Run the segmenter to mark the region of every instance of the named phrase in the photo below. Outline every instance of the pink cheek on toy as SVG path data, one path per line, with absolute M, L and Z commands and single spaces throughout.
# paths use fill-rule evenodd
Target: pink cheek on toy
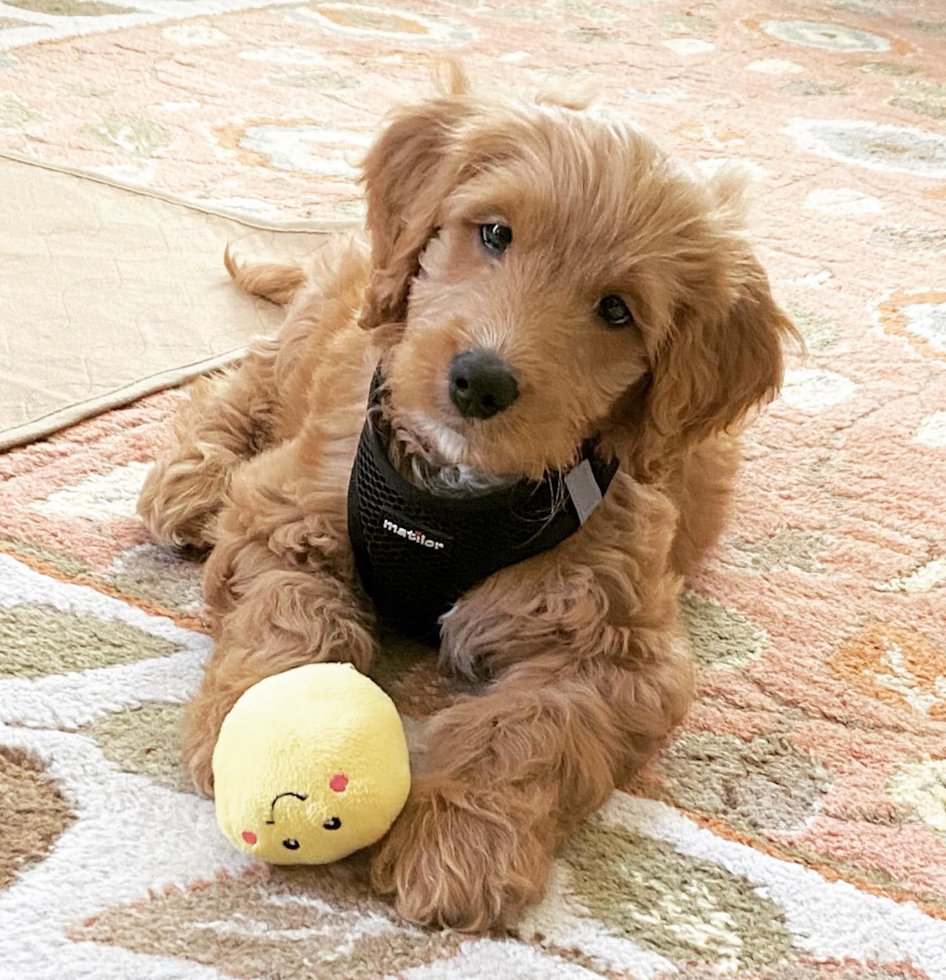
M 343 774 L 336 774 L 331 779 L 329 784 L 331 789 L 336 793 L 344 792 L 349 782 L 348 777 Z
M 244 841 L 251 845 L 255 844 L 257 841 L 257 835 L 251 831 L 245 831 L 241 833 Z

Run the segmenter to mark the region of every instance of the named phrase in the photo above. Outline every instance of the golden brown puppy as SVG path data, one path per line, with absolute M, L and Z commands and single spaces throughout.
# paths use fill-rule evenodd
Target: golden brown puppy
M 303 267 L 227 265 L 241 288 L 290 306 L 280 337 L 259 343 L 236 371 L 201 382 L 179 419 L 177 448 L 149 474 L 139 508 L 157 540 L 213 547 L 206 568 L 206 597 L 215 617 L 215 650 L 187 720 L 185 756 L 198 788 L 212 793 L 211 753 L 223 718 L 242 692 L 265 676 L 314 661 L 345 660 L 366 671 L 377 649 L 373 614 L 356 574 L 347 527 L 346 493 L 372 375 L 381 360 L 392 458 L 408 478 L 437 493 L 466 493 L 571 466 L 584 439 L 594 436 L 621 465 L 602 503 L 579 531 L 551 550 L 492 575 L 465 593 L 440 623 L 443 668 L 492 678 L 486 695 L 461 701 L 434 719 L 424 771 L 416 777 L 408 806 L 373 858 L 373 880 L 409 919 L 478 931 L 511 921 L 541 895 L 555 846 L 647 758 L 684 713 L 693 690 L 690 660 L 675 641 L 680 580 L 720 531 L 737 454 L 731 434 L 751 409 L 773 397 L 782 377 L 781 342 L 795 335 L 741 231 L 738 181 L 728 176 L 704 182 L 666 156 L 641 132 L 563 105 L 479 99 L 457 75 L 448 94 L 396 112 L 365 159 L 368 246 L 357 239 L 332 245 Z M 471 412 L 449 381 L 458 355 L 473 351 L 497 365 L 501 383 Z

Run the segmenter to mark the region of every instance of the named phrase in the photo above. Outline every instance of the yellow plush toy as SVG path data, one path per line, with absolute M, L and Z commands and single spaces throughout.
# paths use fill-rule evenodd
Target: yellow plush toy
M 378 840 L 387 832 L 405 804 L 410 785 L 409 755 L 403 728 L 393 702 L 380 688 L 350 665 L 326 663 L 303 666 L 265 679 L 248 689 L 225 718 L 213 756 L 217 821 L 224 834 L 239 850 L 272 864 L 321 864 L 335 861 Z

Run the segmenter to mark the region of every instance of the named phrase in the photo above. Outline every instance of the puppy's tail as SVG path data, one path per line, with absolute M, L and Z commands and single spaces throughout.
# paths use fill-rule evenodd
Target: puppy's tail
M 288 305 L 307 280 L 301 265 L 269 263 L 241 263 L 232 255 L 228 244 L 224 254 L 224 264 L 230 276 L 238 287 L 245 292 L 262 297 L 278 305 Z

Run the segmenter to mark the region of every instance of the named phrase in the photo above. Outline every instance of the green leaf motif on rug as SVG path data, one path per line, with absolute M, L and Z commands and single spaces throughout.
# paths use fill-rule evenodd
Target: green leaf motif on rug
M 930 21 L 918 20 L 910 23 L 909 27 L 925 33 L 946 33 L 946 21 L 941 20 L 935 21 Z
M 98 0 L 4 0 L 5 5 L 53 16 L 101 16 L 111 14 L 123 14 L 140 13 L 138 9 L 120 6 Z
M 358 79 L 333 70 L 307 73 L 301 72 L 269 76 L 268 81 L 272 84 L 283 87 L 315 90 L 320 91 L 346 90 L 358 87 L 362 82 Z
M 92 737 L 101 748 L 105 757 L 123 771 L 147 776 L 155 783 L 180 792 L 193 792 L 193 786 L 180 761 L 180 728 L 185 708 L 182 704 L 152 702 L 142 706 L 104 716 L 85 726 L 82 731 Z
M 878 225 L 871 229 L 868 239 L 868 245 L 891 248 L 901 251 L 946 251 L 946 229 L 922 228 L 897 225 Z
M 151 155 L 157 150 L 171 143 L 170 133 L 158 123 L 137 117 L 114 114 L 106 119 L 102 125 L 84 127 L 82 133 L 104 146 L 114 147 L 143 158 Z
M 796 748 L 783 737 L 775 734 L 761 735 L 746 741 L 733 736 L 709 732 L 691 733 L 687 732 L 673 741 L 661 756 L 657 773 L 672 802 L 690 812 L 724 819 L 738 828 L 764 832 L 801 829 L 817 811 L 822 798 L 830 786 L 830 775 L 814 758 Z
M 788 82 L 781 86 L 781 91 L 789 95 L 805 97 L 839 95 L 848 92 L 848 86 L 835 83 L 827 83 L 812 79 L 802 79 Z
M 13 93 L 4 92 L 0 94 L 0 129 L 6 129 L 23 130 L 32 123 L 43 121 L 45 117 Z
M 817 573 L 826 571 L 819 558 L 830 549 L 830 541 L 827 536 L 815 531 L 807 531 L 794 528 L 781 527 L 771 536 L 755 542 L 738 541 L 733 543 L 738 549 L 749 556 L 751 567 L 756 570 L 766 572 L 778 569 L 794 568 L 805 572 Z
M 898 96 L 889 100 L 889 104 L 923 116 L 938 120 L 946 119 L 946 103 L 930 98 L 922 98 L 918 99 L 905 96 Z
M 923 80 L 909 80 L 902 84 L 904 91 L 915 92 L 925 96 L 929 96 L 940 99 L 946 99 L 946 85 L 934 82 Z
M 765 646 L 767 637 L 765 631 L 739 612 L 727 610 L 716 601 L 693 592 L 685 592 L 681 599 L 681 613 L 687 628 L 693 654 L 699 664 L 705 667 L 724 666 L 742 666 L 760 655 Z
M 63 575 L 70 578 L 76 578 L 91 571 L 91 567 L 87 562 L 75 557 L 48 550 L 25 541 L 18 540 L 4 541 L 5 549 L 16 555 L 22 555 L 47 563 Z
M 532 9 L 513 4 L 493 8 L 494 15 L 504 19 L 523 22 L 530 21 L 541 21 L 544 11 Z
M 705 34 L 714 32 L 716 28 L 712 21 L 694 14 L 686 13 L 673 13 L 660 17 L 659 23 L 662 28 L 676 32 Z
M 366 208 L 362 200 L 349 200 L 338 202 L 335 206 L 335 211 L 346 216 L 354 218 L 363 218 L 366 212 Z
M 618 11 L 609 8 L 593 0 L 556 0 L 555 7 L 562 13 L 572 16 L 603 20 L 615 20 L 619 15 Z
M 109 97 L 115 94 L 116 89 L 112 86 L 95 84 L 87 81 L 63 84 L 59 90 L 62 94 L 82 98 L 100 99 Z
M 832 324 L 811 312 L 794 306 L 788 306 L 786 309 L 795 326 L 801 334 L 806 344 L 810 349 L 821 350 L 832 346 L 837 343 L 840 338 L 837 328 Z
M 907 64 L 887 62 L 862 62 L 850 61 L 842 63 L 842 67 L 851 68 L 871 74 L 878 74 L 892 76 L 904 76 L 916 73 L 916 68 Z
M 145 632 L 120 620 L 105 620 L 91 614 L 60 610 L 41 604 L 24 604 L 0 609 L 0 677 L 26 677 L 33 678 L 131 663 L 176 652 L 181 648 L 164 639 Z
M 571 880 L 577 896 L 595 916 L 622 936 L 673 961 L 709 963 L 728 968 L 762 968 L 784 959 L 793 946 L 780 907 L 757 893 L 747 879 L 730 874 L 716 864 L 677 853 L 673 846 L 610 824 L 592 824 L 570 842 L 563 856 L 571 867 Z
M 183 615 L 197 615 L 202 602 L 202 580 L 203 566 L 194 561 L 185 560 L 175 550 L 144 543 L 121 553 L 116 557 L 104 578 L 124 595 L 146 601 Z
M 627 36 L 622 32 L 606 28 L 581 26 L 576 28 L 566 30 L 563 35 L 567 40 L 582 43 L 596 43 L 623 44 L 628 40 Z

